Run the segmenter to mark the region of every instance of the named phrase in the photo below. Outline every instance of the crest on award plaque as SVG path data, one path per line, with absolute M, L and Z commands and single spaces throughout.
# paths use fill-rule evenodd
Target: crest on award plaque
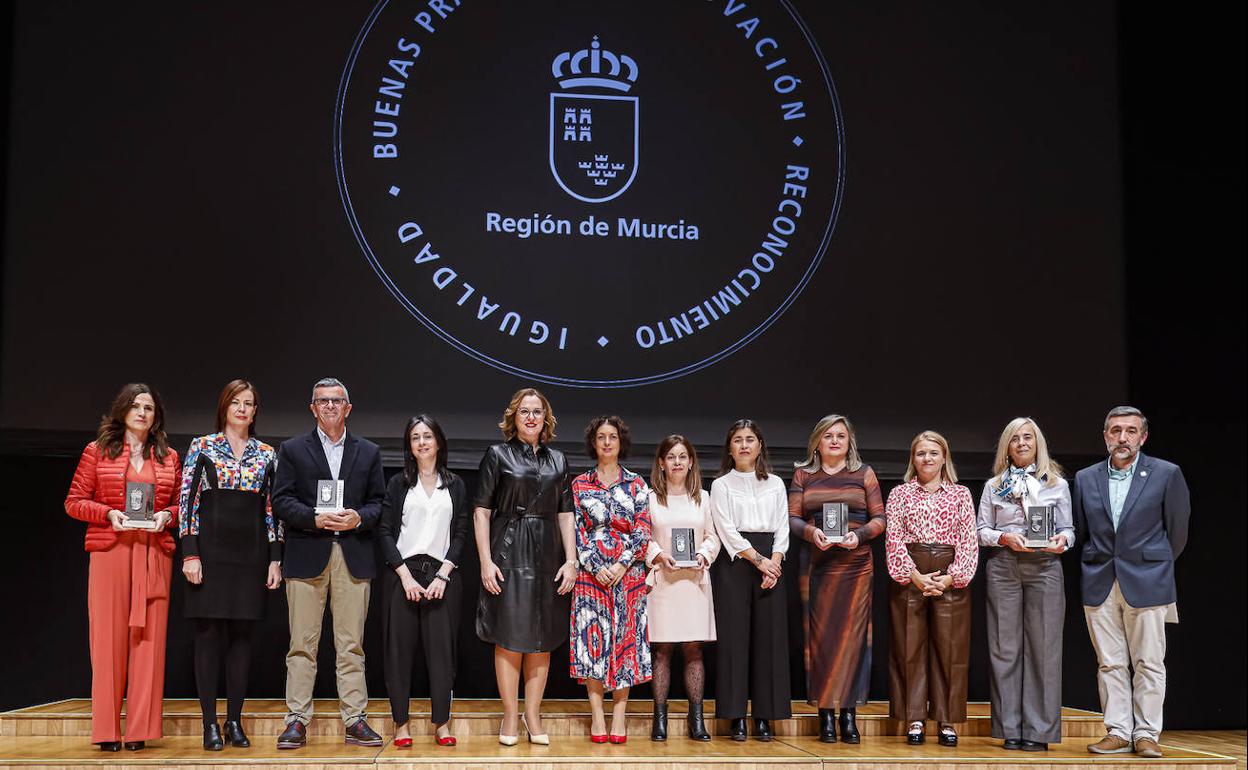
M 141 482 L 126 482 L 125 504 L 124 519 L 122 525 L 127 528 L 154 530 L 156 525 L 154 507 L 154 485 Z
M 678 567 L 694 567 L 698 566 L 693 550 L 694 532 L 693 528 L 673 528 L 671 538 L 671 554 Z
M 1055 534 L 1055 525 L 1054 520 L 1055 506 L 1028 506 L 1026 510 L 1025 531 L 1024 535 L 1025 545 L 1030 548 L 1043 548 L 1051 545 L 1051 540 Z
M 315 509 L 315 513 L 331 513 L 343 510 L 343 494 L 344 482 L 332 480 L 317 480 L 317 493 Z
M 835 503 L 824 503 L 822 507 L 822 516 L 821 529 L 828 540 L 834 543 L 844 542 L 847 533 L 848 519 L 848 508 L 846 503 Z

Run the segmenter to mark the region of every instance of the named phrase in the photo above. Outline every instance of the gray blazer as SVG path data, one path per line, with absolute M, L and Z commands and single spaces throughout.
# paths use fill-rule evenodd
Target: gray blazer
M 1099 606 L 1104 602 L 1116 579 L 1127 603 L 1135 608 L 1161 606 L 1177 601 L 1173 562 L 1180 555 L 1187 541 L 1190 506 L 1189 491 L 1179 466 L 1140 452 L 1117 531 L 1113 527 L 1109 503 L 1108 458 L 1077 472 L 1072 502 L 1075 527 L 1082 549 L 1082 603 L 1086 606 Z

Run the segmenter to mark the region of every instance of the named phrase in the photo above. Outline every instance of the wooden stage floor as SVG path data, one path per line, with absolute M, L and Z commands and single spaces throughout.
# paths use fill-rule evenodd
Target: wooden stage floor
M 587 704 L 583 701 L 547 701 L 542 712 L 553 744 L 543 747 L 523 742 L 512 748 L 497 743 L 499 703 L 491 700 L 456 700 L 454 726 L 460 744 L 452 748 L 435 746 L 429 734 L 428 701 L 414 701 L 412 727 L 417 741 L 411 749 L 351 747 L 344 744 L 335 701 L 318 701 L 308 746 L 296 751 L 277 751 L 274 738 L 281 728 L 284 704 L 276 699 L 248 701 L 243 717 L 253 742 L 252 749 L 203 752 L 197 701 L 166 700 L 165 737 L 136 753 L 103 754 L 90 741 L 90 702 L 79 698 L 0 714 L 0 768 L 121 768 L 192 767 L 201 770 L 257 765 L 293 770 L 434 770 L 439 767 L 454 770 L 569 770 L 592 767 L 596 770 L 778 770 L 783 767 L 816 770 L 943 770 L 954 766 L 990 765 L 993 770 L 1042 770 L 1081 767 L 1100 767 L 1199 770 L 1245 768 L 1246 731 L 1188 731 L 1163 734 L 1163 758 L 1150 760 L 1132 755 L 1093 757 L 1084 748 L 1101 734 L 1099 714 L 1066 708 L 1063 714 L 1064 741 L 1038 753 L 1007 751 L 986 734 L 987 704 L 972 704 L 957 748 L 937 746 L 931 730 L 926 745 L 911 748 L 886 715 L 886 704 L 872 703 L 860 710 L 861 745 L 821 744 L 813 734 L 814 708 L 794 703 L 794 718 L 773 724 L 780 734 L 774 742 L 733 742 L 720 733 L 710 743 L 697 743 L 674 734 L 665 744 L 648 740 L 650 703 L 643 700 L 630 704 L 629 742 L 622 746 L 589 744 Z M 370 701 L 370 722 L 389 738 L 393 736 L 385 701 Z M 672 701 L 672 727 L 683 726 L 684 703 Z M 726 725 L 716 722 L 717 734 Z

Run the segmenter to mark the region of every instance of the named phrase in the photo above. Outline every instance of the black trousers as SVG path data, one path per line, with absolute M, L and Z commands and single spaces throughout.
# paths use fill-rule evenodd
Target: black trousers
M 436 725 L 449 721 L 457 655 L 457 637 L 462 597 L 462 582 L 457 570 L 452 572 L 443 597 L 438 600 L 422 599 L 418 602 L 408 601 L 396 572 L 387 568 L 383 610 L 384 664 L 386 685 L 395 726 L 406 724 L 409 718 L 409 704 L 412 676 L 418 647 L 423 649 L 430 684 L 431 722 Z M 406 560 L 407 566 L 422 588 L 429 585 L 442 562 L 425 555 L 418 555 Z
M 724 553 L 712 566 L 713 593 L 717 634 L 716 653 L 716 719 L 743 719 L 747 713 L 747 700 L 751 701 L 753 717 L 759 719 L 786 719 L 791 717 L 791 695 L 788 650 L 787 600 L 784 574 L 774 588 L 764 590 L 759 586 L 764 575 L 746 558 L 728 559 Z M 773 533 L 741 533 L 757 551 L 767 556 L 772 553 Z

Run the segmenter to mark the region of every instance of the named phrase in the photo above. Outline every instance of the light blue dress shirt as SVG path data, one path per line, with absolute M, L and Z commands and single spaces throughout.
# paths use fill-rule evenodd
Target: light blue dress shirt
M 316 430 L 324 451 L 334 481 L 338 480 L 342 461 L 346 434 L 345 430 L 339 440 L 335 442 L 318 426 Z
M 1112 465 L 1112 458 L 1108 461 L 1109 475 L 1109 489 L 1111 518 L 1115 532 L 1118 526 L 1139 458 L 1137 453 L 1136 458 L 1128 468 L 1120 472 Z

